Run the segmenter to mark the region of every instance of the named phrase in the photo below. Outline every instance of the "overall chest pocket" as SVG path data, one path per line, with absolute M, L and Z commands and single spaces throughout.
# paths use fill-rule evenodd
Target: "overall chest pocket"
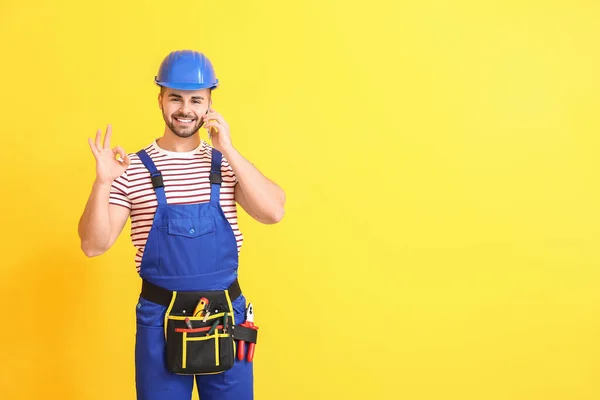
M 195 217 L 193 218 L 187 218 L 169 219 L 168 221 L 167 230 L 169 235 L 180 236 L 191 238 L 195 238 L 204 235 L 212 233 L 216 231 L 216 225 L 213 217 Z
M 217 253 L 216 244 L 216 222 L 212 216 L 201 216 L 203 217 L 173 218 L 168 220 L 166 226 L 159 230 L 160 234 L 159 244 L 161 264 L 160 275 L 175 275 L 179 276 L 194 275 L 215 272 L 219 267 L 216 257 Z

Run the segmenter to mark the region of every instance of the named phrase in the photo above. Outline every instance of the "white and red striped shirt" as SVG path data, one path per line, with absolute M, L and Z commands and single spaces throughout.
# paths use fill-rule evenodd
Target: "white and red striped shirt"
M 167 204 L 189 204 L 209 202 L 211 189 L 209 179 L 211 164 L 212 148 L 203 140 L 195 150 L 188 152 L 175 152 L 167 151 L 159 147 L 155 141 L 145 148 L 158 170 L 162 173 Z M 121 176 L 113 181 L 109 203 L 130 209 L 131 227 L 131 240 L 137 251 L 134 259 L 137 271 L 139 274 L 141 261 L 147 239 L 153 220 L 157 204 L 156 195 L 151 182 L 149 172 L 136 154 L 129 154 L 131 164 Z M 243 236 L 238 226 L 236 202 L 234 196 L 234 186 L 238 182 L 232 169 L 223 155 L 221 168 L 223 180 L 220 191 L 220 203 L 225 215 L 231 226 L 235 235 L 239 252 L 243 242 Z

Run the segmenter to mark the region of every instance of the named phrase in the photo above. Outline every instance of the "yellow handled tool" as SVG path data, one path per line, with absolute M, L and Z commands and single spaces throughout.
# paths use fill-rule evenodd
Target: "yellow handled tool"
M 208 308 L 209 301 L 206 297 L 202 297 L 199 301 L 194 311 L 194 316 L 198 316 L 203 317 Z

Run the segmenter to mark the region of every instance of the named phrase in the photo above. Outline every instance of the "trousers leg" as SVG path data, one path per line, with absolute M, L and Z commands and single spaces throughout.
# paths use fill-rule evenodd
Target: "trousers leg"
M 236 359 L 235 365 L 230 369 L 220 374 L 210 375 L 196 376 L 198 390 L 201 400 L 254 400 L 253 389 L 253 363 L 245 361 L 240 361 Z
M 254 400 L 253 363 L 245 360 L 239 361 L 236 356 L 234 367 L 220 374 L 210 375 L 200 375 L 196 376 L 197 385 L 201 400 Z M 244 296 L 239 296 L 233 303 L 233 305 L 236 325 L 242 323 L 245 319 L 245 315 L 246 301 Z
M 174 374 L 166 369 L 166 343 L 164 335 L 164 316 L 167 308 L 140 298 L 136 312 L 137 325 L 135 351 L 135 365 L 137 400 L 190 400 L 192 395 L 193 381 L 193 376 L 186 376 Z

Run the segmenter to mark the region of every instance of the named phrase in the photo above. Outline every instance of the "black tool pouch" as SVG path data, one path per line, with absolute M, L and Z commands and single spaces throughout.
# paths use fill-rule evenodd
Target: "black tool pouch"
M 236 351 L 233 337 L 234 313 L 228 291 L 189 292 L 173 292 L 173 296 L 165 316 L 165 333 L 167 345 L 167 366 L 171 372 L 184 375 L 197 375 L 221 373 L 233 367 Z M 207 310 L 211 312 L 207 317 L 194 315 L 194 311 L 202 297 L 208 298 L 209 304 Z

